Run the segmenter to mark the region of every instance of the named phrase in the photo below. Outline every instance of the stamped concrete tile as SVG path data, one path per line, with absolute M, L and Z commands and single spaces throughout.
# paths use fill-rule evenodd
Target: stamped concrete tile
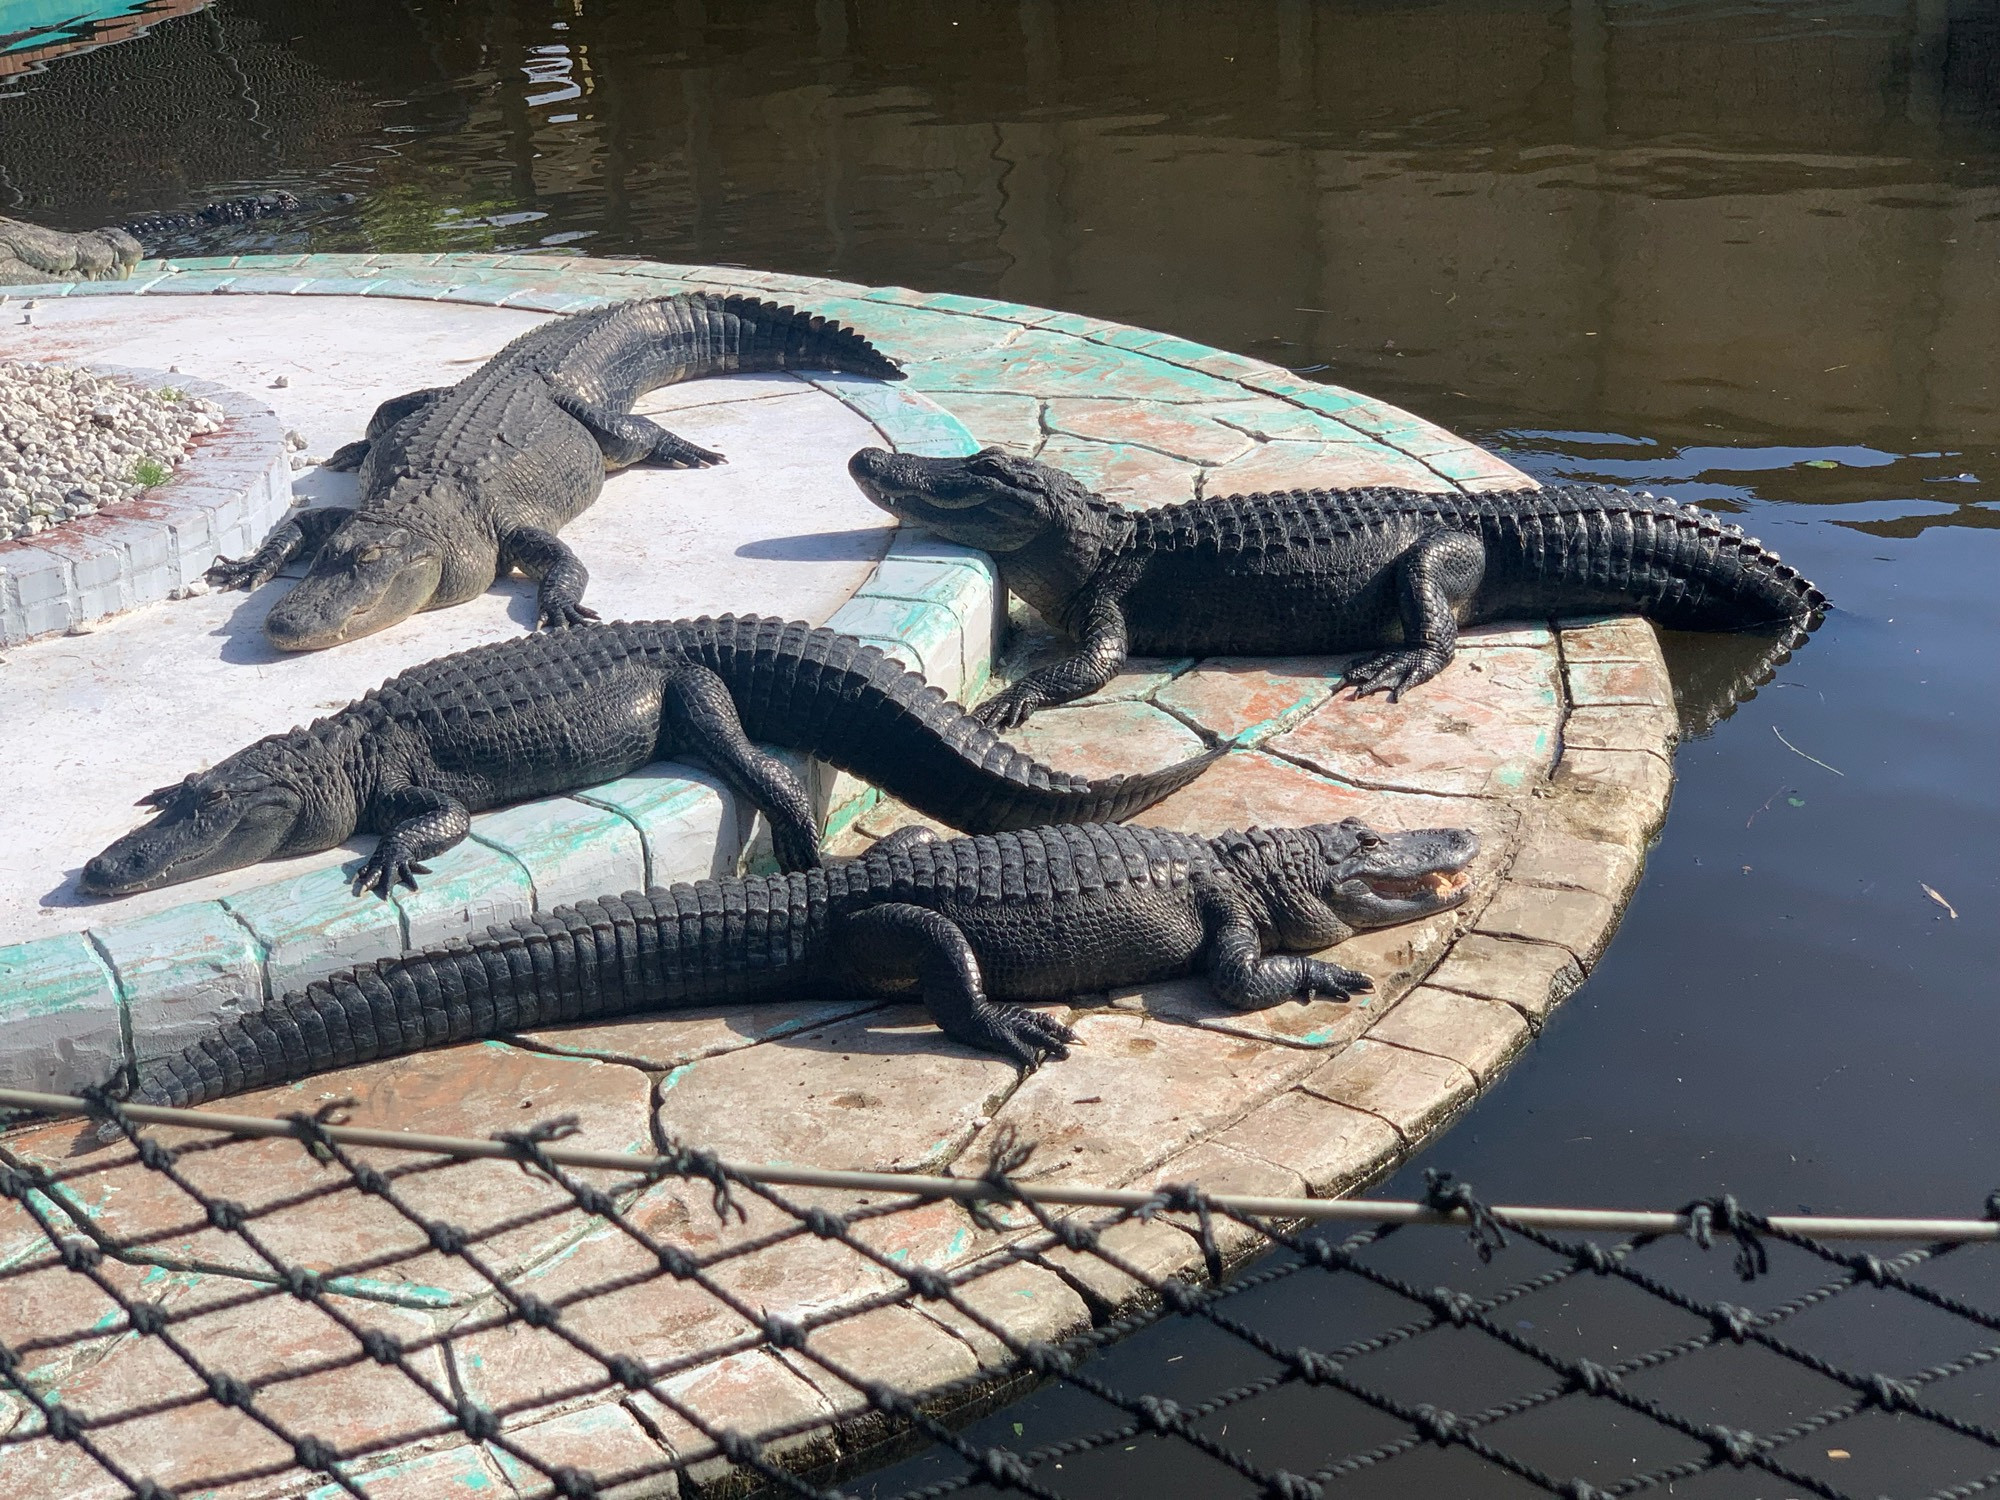
M 1467 627 L 1459 632 L 1457 644 L 1461 651 L 1498 647 L 1510 647 L 1544 650 L 1554 649 L 1556 632 L 1546 623 L 1503 621 Z
M 1402 999 L 1369 1033 L 1370 1039 L 1424 1051 L 1460 1063 L 1485 1084 L 1526 1045 L 1530 1032 L 1521 1014 L 1503 1002 L 1476 998 L 1423 985 Z
M 1366 442 L 1361 436 L 1326 415 L 1267 396 L 1254 396 L 1245 399 L 1203 404 L 1192 409 L 1212 421 L 1234 428 L 1262 441 L 1283 440 L 1308 443 L 1329 442 Z
M 1673 778 L 1669 763 L 1660 756 L 1644 752 L 1579 749 L 1566 749 L 1550 780 L 1556 799 L 1554 811 L 1581 836 L 1641 848 L 1664 820 Z
M 480 1445 L 462 1444 L 441 1451 L 396 1457 L 368 1468 L 350 1467 L 349 1471 L 364 1487 L 369 1500 L 511 1500 L 509 1484 Z M 329 1483 L 308 1491 L 300 1500 L 349 1500 L 351 1489 Z
M 1042 328 L 1014 329 L 1007 324 L 986 325 L 1012 335 L 1002 346 L 944 361 L 911 363 L 907 368 L 911 386 L 924 391 L 1012 392 L 1053 398 L 1064 396 L 1101 397 L 1106 376 L 1106 356 L 1103 348 L 1070 335 Z M 1119 388 L 1134 399 L 1176 402 L 1212 401 L 1241 395 L 1239 385 L 1152 359 L 1136 356 L 1117 364 Z
M 1376 443 L 1362 441 L 1306 442 L 1285 440 L 1264 443 L 1242 457 L 1206 472 L 1202 493 L 1214 496 L 1313 488 L 1339 489 L 1381 485 L 1436 492 L 1451 486 L 1422 463 Z
M 880 1003 L 872 1000 L 834 1000 L 655 1013 L 623 1021 L 521 1032 L 514 1038 L 540 1051 L 623 1063 L 663 1072 L 703 1058 L 820 1027 L 874 1009 Z
M 599 1483 L 603 1500 L 619 1500 L 620 1494 L 671 1496 L 679 1491 L 669 1468 L 672 1456 L 650 1437 L 629 1410 L 608 1397 L 594 1405 L 509 1431 L 508 1440 L 536 1460 L 532 1466 L 497 1446 L 491 1449 L 491 1460 L 520 1494 L 538 1493 L 554 1470 L 567 1466 L 589 1474 Z
M 1340 1196 L 1370 1179 L 1398 1156 L 1404 1145 L 1396 1130 L 1378 1116 L 1295 1088 L 1265 1103 L 1213 1139 L 1216 1145 L 1271 1162 L 1300 1178 L 1312 1196 Z
M 1334 1104 L 1368 1112 L 1391 1124 L 1408 1143 L 1414 1143 L 1477 1090 L 1477 1080 L 1463 1064 L 1363 1038 L 1323 1065 L 1299 1085 L 1305 1092 Z
M 1152 698 L 1156 704 L 1212 733 L 1248 745 L 1256 745 L 1296 724 L 1331 698 L 1349 658 L 1212 658 L 1200 661 L 1194 669 L 1163 686 Z
M 656 1391 L 637 1392 L 630 1401 L 677 1455 L 690 1460 L 684 1477 L 698 1487 L 713 1484 L 731 1468 L 729 1461 L 719 1456 L 707 1431 L 732 1432 L 754 1439 L 800 1420 L 830 1418 L 832 1408 L 814 1387 L 767 1350 L 756 1350 L 725 1357 L 660 1382 Z M 831 1436 L 819 1431 L 766 1444 L 765 1455 L 773 1459 L 789 1456 L 803 1462 L 834 1452 Z
M 1205 1280 L 1202 1252 L 1193 1234 L 1161 1218 L 1146 1221 L 1131 1219 L 1109 1223 L 1099 1231 L 1096 1253 L 1058 1248 L 1048 1251 L 1042 1259 L 1088 1298 L 1107 1309 L 1117 1309 L 1147 1293 L 1147 1287 L 1173 1277 Z
M 1562 628 L 1562 645 L 1565 656 L 1573 664 L 1595 661 L 1657 662 L 1661 656 L 1657 631 L 1650 621 L 1636 615 L 1620 615 L 1594 620 L 1565 621 Z
M 950 1331 L 970 1347 L 982 1368 L 1003 1368 L 1015 1363 L 1014 1348 L 995 1331 L 1002 1329 L 1015 1344 L 1058 1341 L 1090 1326 L 1089 1308 L 1065 1280 L 1047 1268 L 1023 1261 L 994 1261 L 994 1267 L 958 1285 L 951 1300 L 914 1300 L 910 1307 Z
M 1017 1174 L 1025 1179 L 1114 1184 L 1142 1173 L 1177 1150 L 1229 1124 L 1260 1100 L 1283 1090 L 1318 1066 L 1315 1053 L 1163 1023 L 1126 1012 L 1102 1011 L 1076 1017 L 1073 1026 L 1082 1041 L 1066 1061 L 1038 1069 L 994 1114 L 994 1126 L 1012 1126 L 1022 1140 L 1039 1142 L 1037 1155 Z
M 1033 456 L 1045 436 L 1041 423 L 1041 400 L 1035 396 L 979 394 L 941 389 L 931 393 L 931 398 L 960 420 L 982 446 L 997 446 L 1024 457 Z
M 1147 508 L 1189 500 L 1195 497 L 1197 478 L 1203 471 L 1195 465 L 1134 444 L 1104 442 L 1058 434 L 1047 439 L 1038 455 L 1039 461 L 1062 470 L 1103 498 L 1134 508 Z
M 1531 885 L 1568 887 L 1589 891 L 1621 903 L 1636 881 L 1641 861 L 1640 853 L 1627 845 L 1580 838 L 1557 820 L 1530 819 L 1525 824 L 1520 848 L 1516 852 L 1509 873 L 1511 878 Z
M 1655 705 L 1627 704 L 1612 706 L 1579 706 L 1572 709 L 1564 723 L 1562 732 L 1565 748 L 1668 753 L 1679 736 L 1678 717 L 1671 708 Z
M 1571 660 L 1566 666 L 1571 700 L 1577 707 L 1601 707 L 1627 705 L 1653 706 L 1671 711 L 1673 706 L 1671 684 L 1654 661 L 1585 660 Z
M 1583 971 L 1574 954 L 1559 945 L 1474 932 L 1464 935 L 1429 978 L 1429 985 L 1502 1001 L 1514 1006 L 1535 1026 L 1583 981 Z
M 757 1046 L 699 1060 L 675 1069 L 660 1085 L 658 1127 L 668 1135 L 749 1165 L 782 1163 L 886 1171 L 935 1171 L 953 1158 L 1016 1081 L 1017 1068 L 994 1054 L 977 1053 L 945 1038 L 922 1008 L 899 1006 Z
M 1007 735 L 1010 744 L 1055 768 L 1094 778 L 1132 774 L 1162 768 L 1201 753 L 1205 746 L 1200 737 L 1172 717 L 1147 703 L 1112 702 L 1083 707 L 1064 707 L 1043 711 Z
M 1297 728 L 1270 742 L 1274 751 L 1362 787 L 1465 795 L 1522 796 L 1545 778 L 1557 755 L 1561 702 L 1556 658 L 1551 651 L 1490 649 L 1462 654 L 1440 676 L 1411 690 L 1395 705 L 1378 695 L 1358 701 L 1345 696 L 1327 704 Z
M 1490 934 L 1557 944 L 1569 950 L 1587 968 L 1608 941 L 1617 915 L 1617 907 L 1605 897 L 1589 891 L 1533 886 L 1510 882 L 1500 890 L 1479 917 L 1478 930 Z
M 1195 664 L 1192 658 L 1169 659 L 1128 658 L 1122 670 L 1101 688 L 1072 702 L 1064 707 L 1078 708 L 1109 702 L 1151 700 L 1164 687 L 1173 682 Z M 1019 676 L 1062 653 L 1052 649 L 1020 664 L 1014 675 Z
M 1304 1177 L 1261 1156 L 1241 1153 L 1210 1140 L 1189 1148 L 1155 1170 L 1150 1186 L 1191 1185 L 1210 1195 L 1293 1198 L 1306 1196 Z M 1226 1263 L 1257 1252 L 1269 1245 L 1265 1235 L 1225 1214 L 1211 1213 L 1210 1222 L 1214 1246 Z M 1162 1216 L 1194 1238 L 1199 1250 L 1200 1222 L 1198 1214 L 1172 1213 Z
M 1137 445 L 1201 464 L 1222 464 L 1243 454 L 1255 444 L 1244 432 L 1208 419 L 1201 408 L 1169 403 L 1128 401 L 1114 396 L 1100 399 L 1061 398 L 1047 402 L 1046 423 L 1053 431 L 1107 443 Z
M 785 1351 L 778 1356 L 813 1385 L 837 1412 L 849 1415 L 869 1410 L 869 1403 L 862 1391 L 841 1376 L 851 1376 L 855 1382 L 882 1382 L 903 1393 L 919 1397 L 945 1384 L 977 1373 L 978 1362 L 967 1344 L 907 1306 L 887 1306 L 812 1330 L 803 1351 Z

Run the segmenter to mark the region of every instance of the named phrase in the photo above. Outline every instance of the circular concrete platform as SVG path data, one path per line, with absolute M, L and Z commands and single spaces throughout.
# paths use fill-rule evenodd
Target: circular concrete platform
M 1041 715 L 1016 738 L 1044 758 L 1088 771 L 1135 770 L 1229 737 L 1232 754 L 1144 820 L 1201 831 L 1359 815 L 1385 827 L 1464 823 L 1484 835 L 1472 901 L 1451 915 L 1353 940 L 1333 955 L 1378 979 L 1368 1005 L 1292 1004 L 1249 1016 L 1223 1011 L 1194 983 L 1082 998 L 1062 1009 L 1089 1045 L 1031 1075 L 947 1043 L 911 1009 L 819 1003 L 643 1018 L 401 1058 L 227 1101 L 232 1113 L 277 1113 L 351 1096 L 356 1123 L 473 1137 L 563 1112 L 578 1117 L 577 1144 L 636 1154 L 672 1136 L 748 1163 L 975 1172 L 1004 1133 L 1040 1143 L 1027 1177 L 1111 1185 L 1193 1180 L 1214 1191 L 1337 1194 L 1380 1174 L 1465 1105 L 1522 1048 L 1607 942 L 1670 790 L 1671 694 L 1651 627 L 1625 619 L 1558 630 L 1534 622 L 1473 632 L 1452 668 L 1395 706 L 1334 700 L 1335 660 L 1139 662 L 1093 699 Z M 1042 309 L 729 270 L 563 258 L 317 258 L 148 268 L 117 289 L 84 288 L 35 338 L 243 307 L 360 325 L 378 304 L 435 331 L 459 302 L 547 312 L 692 286 L 762 290 L 852 323 L 910 368 L 908 386 L 842 385 L 840 398 L 900 446 L 947 453 L 995 442 L 1060 464 L 1132 504 L 1290 484 L 1520 485 L 1522 477 L 1494 458 L 1395 408 L 1172 337 Z M 364 930 L 328 868 L 130 922 L 110 908 L 47 907 L 53 935 L 0 953 L 0 1041 L 32 1035 L 76 1075 L 158 1049 L 220 1008 L 487 911 L 708 869 L 741 845 L 689 831 L 681 796 L 711 795 L 693 775 L 666 770 L 579 796 L 490 815 L 480 845 L 514 873 L 469 866 L 447 895 Z M 589 1374 L 548 1330 L 489 1325 L 495 1293 L 397 1220 L 274 1208 L 264 1228 L 319 1267 L 372 1266 L 340 1296 L 445 1358 L 468 1399 L 501 1411 L 522 1450 L 607 1471 L 701 1453 L 699 1437 L 673 1406 L 749 1434 L 802 1423 L 836 1435 L 788 1440 L 788 1461 L 817 1462 L 866 1411 L 808 1352 L 741 1345 L 742 1319 L 650 1281 L 565 1307 L 599 1336 L 663 1373 L 654 1391 L 558 1395 Z M 758 1253 L 754 1297 L 769 1314 L 822 1317 L 885 1295 L 893 1304 L 827 1328 L 847 1365 L 915 1393 L 1013 1364 L 1004 1344 L 897 1286 L 894 1273 L 806 1237 Z M 963 695 L 1024 666 L 1020 653 L 996 663 L 991 570 L 904 534 L 870 575 L 867 555 L 825 568 L 831 622 L 902 648 Z M 973 1228 L 960 1210 L 934 1204 L 881 1221 L 884 1254 L 972 1278 L 990 1313 L 1018 1338 L 1054 1339 L 1142 1294 L 1138 1283 L 1058 1249 L 979 1279 L 1030 1227 Z M 619 1233 L 572 1212 L 507 1231 L 488 1252 L 516 1285 L 553 1303 L 619 1272 Z M 156 1292 L 219 1357 L 242 1333 L 199 1309 L 251 1254 L 228 1233 L 200 1226 L 172 1244 Z M 451 1496 L 506 1486 L 514 1459 L 445 1439 L 423 1448 L 371 1452 L 354 1470 L 369 1485 Z M 426 1210 L 477 1230 L 560 1200 L 546 1182 L 472 1162 L 426 1179 Z M 621 1209 L 699 1255 L 724 1255 L 774 1226 L 768 1214 L 719 1224 L 702 1191 L 671 1180 L 629 1190 Z M 133 1398 L 147 1370 L 145 1340 L 115 1332 L 36 1377 L 83 1409 Z M 158 1227 L 173 1210 L 137 1169 L 112 1156 L 75 1186 L 76 1212 L 121 1235 Z M 295 1146 L 270 1141 L 216 1154 L 230 1196 L 258 1210 L 318 1180 Z M 408 1429 L 409 1404 L 306 1379 L 319 1433 L 349 1448 Z M 0 1462 L 0 1497 L 114 1491 L 78 1455 L 45 1443 L 13 1447 Z M 848 517 L 832 485 L 815 524 L 763 494 L 733 520 L 738 558 L 778 539 L 876 532 Z M 1114 1249 L 1147 1275 L 1199 1274 L 1204 1251 L 1190 1227 L 1165 1216 L 1119 1229 Z M 157 1418 L 155 1479 L 191 1486 L 220 1432 L 203 1409 Z M 837 847 L 855 847 L 903 818 L 823 777 Z M 325 1340 L 309 1308 L 270 1332 L 264 1367 L 306 1366 Z M 70 1124 L 17 1131 L 4 1144 L 20 1161 L 60 1162 L 78 1132 Z M 38 1232 L 17 1216 L 0 1229 L 0 1261 L 49 1259 Z M 687 476 L 661 475 L 658 505 L 607 511 L 644 528 Z M 337 431 L 306 429 L 316 451 L 366 418 L 358 385 Z M 211 683 L 285 664 L 226 661 L 211 643 Z M 0 1299 L 0 1325 L 19 1326 L 32 1275 Z M 499 596 L 483 603 L 491 629 L 516 628 Z M 603 551 L 580 526 L 567 534 L 595 568 Z M 226 613 L 192 637 L 228 641 Z M 769 597 L 716 602 L 776 611 Z

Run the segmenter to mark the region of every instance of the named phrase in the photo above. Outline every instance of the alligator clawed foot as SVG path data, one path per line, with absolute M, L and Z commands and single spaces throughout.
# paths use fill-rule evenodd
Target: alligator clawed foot
M 598 621 L 602 618 L 597 611 L 580 603 L 543 603 L 538 616 L 537 629 L 560 630 Z
M 1356 994 L 1371 992 L 1375 986 L 1369 976 L 1342 966 L 1318 960 L 1307 960 L 1297 998 L 1304 1001 L 1320 998 L 1346 1002 Z
M 212 588 L 227 590 L 254 590 L 270 580 L 276 573 L 255 566 L 252 559 L 232 559 L 217 557 L 204 574 L 204 581 Z
M 1404 649 L 1380 653 L 1353 664 L 1342 677 L 1341 688 L 1352 688 L 1352 698 L 1358 700 L 1377 692 L 1385 693 L 1390 704 L 1398 702 L 1403 691 L 1436 677 L 1445 664 L 1423 650 Z
M 956 1039 L 981 1050 L 1000 1054 L 1031 1070 L 1046 1060 L 1065 1060 L 1068 1056 L 1068 1044 L 1079 1041 L 1071 1028 L 1040 1012 L 1016 1005 L 981 1002 L 976 1008 L 971 1025 L 962 1032 L 954 1032 Z
M 1019 727 L 1031 717 L 1036 706 L 1031 700 L 1009 688 L 971 709 L 971 715 L 986 727 L 997 733 Z
M 372 889 L 380 898 L 387 900 L 395 886 L 400 885 L 413 891 L 417 889 L 416 875 L 431 873 L 429 866 L 416 860 L 409 850 L 392 840 L 385 837 L 356 873 L 353 882 L 353 894 L 359 896 Z

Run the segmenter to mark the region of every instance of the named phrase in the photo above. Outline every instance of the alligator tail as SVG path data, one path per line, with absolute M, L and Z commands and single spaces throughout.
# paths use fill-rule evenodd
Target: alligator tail
M 694 622 L 700 641 L 689 645 L 729 684 L 750 738 L 804 751 L 870 782 L 929 816 L 969 833 L 991 833 L 1054 823 L 1117 821 L 1143 810 L 1191 782 L 1226 751 L 1225 745 L 1154 772 L 1094 780 L 1051 768 L 1005 742 L 916 673 L 853 636 L 769 617 L 722 617 Z
M 488 928 L 483 934 L 337 972 L 223 1024 L 181 1053 L 144 1064 L 134 1103 L 179 1107 L 332 1069 L 522 1030 L 608 1018 L 661 1007 L 760 1000 L 797 979 L 816 921 L 825 922 L 825 875 L 817 873 L 702 882 L 581 902 Z
M 231 223 L 243 222 L 295 212 L 304 206 L 298 196 L 286 191 L 276 191 L 233 198 L 210 203 L 190 212 L 147 215 L 120 225 L 125 232 L 142 241 L 168 235 L 189 232 Z
M 721 368 L 739 372 L 778 370 L 828 370 L 858 374 L 891 381 L 905 379 L 903 370 L 859 332 L 840 323 L 797 308 L 747 296 L 694 294 L 681 298 L 692 320 Z

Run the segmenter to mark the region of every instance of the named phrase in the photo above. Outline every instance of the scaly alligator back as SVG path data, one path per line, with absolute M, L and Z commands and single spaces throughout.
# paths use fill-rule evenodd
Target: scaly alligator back
M 1130 514 L 1128 548 L 1139 555 L 1214 552 L 1269 561 L 1279 571 L 1283 554 L 1320 549 L 1346 559 L 1389 561 L 1427 530 L 1445 527 L 1477 534 L 1486 548 L 1486 571 L 1467 621 L 1576 615 L 1611 609 L 1636 609 L 1662 624 L 1677 628 L 1738 629 L 1802 622 L 1826 607 L 1825 596 L 1763 544 L 1705 511 L 1646 493 L 1605 486 L 1560 486 L 1480 494 L 1432 493 L 1385 488 L 1339 491 L 1305 490 L 1218 497 Z

